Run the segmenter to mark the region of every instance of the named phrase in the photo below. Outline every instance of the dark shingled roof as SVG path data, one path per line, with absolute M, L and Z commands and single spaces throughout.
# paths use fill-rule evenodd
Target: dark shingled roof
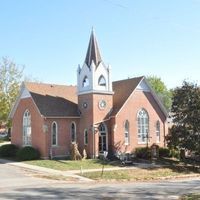
M 143 77 L 139 77 L 128 79 L 122 80 L 113 82 L 113 89 L 114 93 L 113 100 L 113 110 L 111 114 L 111 116 L 115 116 L 119 111 L 124 104 L 128 98 L 132 93 L 140 82 L 144 77 L 142 76 Z
M 89 68 L 91 65 L 92 61 L 93 59 L 93 61 L 96 66 L 97 67 L 102 60 L 101 57 L 98 45 L 94 32 L 94 31 L 93 29 L 91 34 L 88 48 L 85 60 L 85 62 Z
M 80 114 L 79 114 L 77 102 L 76 86 L 70 86 L 58 85 L 50 84 L 38 83 L 34 83 L 26 82 L 25 85 L 32 97 L 41 114 L 46 117 L 79 117 Z
M 31 83 L 26 82 L 25 85 L 32 97 L 41 114 L 46 117 L 79 117 L 80 115 L 78 108 L 77 95 L 76 90 L 76 86 L 69 86 L 49 84 L 39 83 Z M 113 82 L 113 89 L 114 93 L 113 98 L 113 110 L 110 116 L 115 116 L 135 89 L 140 82 L 144 78 L 143 76 L 139 77 L 123 80 Z
M 57 97 L 46 95 L 42 95 L 34 93 L 31 92 L 31 95 L 38 108 L 39 109 L 41 114 L 46 117 L 68 117 L 66 116 L 74 117 L 78 117 L 79 115 L 78 108 L 77 104 L 76 104 L 61 97 Z

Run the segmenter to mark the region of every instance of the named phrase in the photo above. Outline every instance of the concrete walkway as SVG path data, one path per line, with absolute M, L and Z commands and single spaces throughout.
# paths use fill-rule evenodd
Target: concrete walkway
M 72 170 L 71 172 L 65 171 L 56 170 L 48 168 L 32 165 L 27 164 L 22 162 L 16 162 L 4 159 L 0 159 L 0 163 L 3 164 L 5 163 L 10 165 L 22 168 L 28 170 L 38 173 L 41 173 L 47 175 L 60 175 L 66 177 L 70 177 L 74 178 L 79 182 L 92 182 L 93 180 L 77 175 L 75 174 L 77 173 L 72 173 Z M 78 174 L 80 172 L 79 170 Z

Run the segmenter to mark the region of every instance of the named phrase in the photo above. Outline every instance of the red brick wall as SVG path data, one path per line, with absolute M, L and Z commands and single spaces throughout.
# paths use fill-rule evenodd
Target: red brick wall
M 96 126 L 100 125 L 98 123 L 106 119 L 107 119 L 108 114 L 112 108 L 113 106 L 113 96 L 108 94 L 91 94 L 93 93 L 89 94 L 79 95 L 78 99 L 79 109 L 81 112 L 80 124 L 79 128 L 80 136 L 78 143 L 79 141 L 79 146 L 82 152 L 83 148 L 85 148 L 90 158 L 93 154 L 93 140 L 92 125 L 96 124 Z M 83 134 L 85 129 L 88 129 L 89 140 L 88 145 L 84 146 L 84 134 Z M 102 100 L 102 99 L 106 101 L 106 105 L 105 109 L 99 109 L 99 101 Z M 95 151 L 97 155 L 98 153 L 98 133 L 96 133 L 95 136 Z M 87 101 L 87 108 L 83 108 L 83 103 Z M 109 131 L 109 125 L 107 128 L 108 128 Z
M 53 156 L 60 156 L 69 155 L 71 146 L 71 135 L 70 129 L 72 121 L 76 123 L 76 128 L 77 140 L 81 155 L 84 148 L 85 148 L 89 157 L 93 156 L 93 142 L 92 125 L 97 124 L 102 121 L 108 119 L 108 115 L 112 107 L 112 95 L 94 94 L 87 94 L 78 96 L 79 108 L 81 112 L 81 118 L 72 119 L 68 118 L 43 118 L 40 114 L 32 99 L 32 98 L 21 99 L 13 118 L 12 126 L 12 135 L 11 139 L 12 143 L 22 147 L 22 125 L 23 115 L 27 108 L 31 114 L 32 140 L 32 146 L 39 149 L 43 157 L 48 158 L 50 153 L 51 148 Z M 125 150 L 129 153 L 137 147 L 146 146 L 145 144 L 138 144 L 137 133 L 137 113 L 142 108 L 146 109 L 149 115 L 149 130 L 151 138 L 150 139 L 149 146 L 154 143 L 156 143 L 156 121 L 160 120 L 161 140 L 159 146 L 164 146 L 164 134 L 167 135 L 167 124 L 165 124 L 165 117 L 152 96 L 151 93 L 139 91 L 135 91 L 133 94 L 124 105 L 120 111 L 116 116 L 105 122 L 108 130 L 108 145 L 109 150 L 119 148 L 122 152 Z M 58 126 L 58 146 L 51 146 L 51 126 L 54 120 Z M 130 137 L 130 144 L 125 149 L 124 140 L 124 123 L 127 119 L 130 125 L 129 129 Z M 99 109 L 99 102 L 102 98 L 108 103 L 104 110 Z M 88 145 L 84 146 L 84 130 L 88 129 Z M 95 151 L 98 155 L 98 131 L 95 135 Z M 87 101 L 87 108 L 83 108 L 82 103 Z M 45 133 L 43 129 L 45 124 L 48 127 Z
M 79 137 L 79 128 L 78 130 L 79 123 L 79 119 L 69 119 L 65 118 L 61 119 L 57 118 L 52 119 L 48 118 L 44 118 L 39 114 L 38 110 L 33 101 L 32 98 L 28 98 L 24 99 L 21 99 L 16 111 L 12 120 L 12 131 L 11 142 L 21 147 L 23 146 L 23 130 L 22 125 L 24 112 L 28 109 L 31 115 L 32 146 L 36 148 L 40 151 L 42 157 L 45 158 L 49 158 L 50 152 L 51 147 L 52 149 L 53 156 L 65 156 L 70 154 L 71 142 L 71 136 L 70 131 L 71 123 L 75 121 L 77 133 L 77 137 Z M 52 146 L 51 143 L 51 130 L 52 122 L 54 122 L 54 120 L 57 124 L 58 130 L 58 145 L 56 146 Z M 46 133 L 43 129 L 44 125 L 48 126 L 47 127 L 47 131 Z
M 143 108 L 148 112 L 149 116 L 149 133 L 151 138 L 150 139 L 149 146 L 156 142 L 156 121 L 159 120 L 160 122 L 160 134 L 161 138 L 160 143 L 156 143 L 160 146 L 164 146 L 164 135 L 166 135 L 167 130 L 165 122 L 165 117 L 164 115 L 155 101 L 153 97 L 150 92 L 135 91 L 133 94 L 124 105 L 121 110 L 117 115 L 115 119 L 116 126 L 115 131 L 113 134 L 114 143 L 114 147 L 119 149 L 123 152 L 124 151 L 130 152 L 136 148 L 137 147 L 144 147 L 147 145 L 145 144 L 138 144 L 137 133 L 137 114 L 139 110 Z M 129 122 L 129 126 L 130 144 L 127 146 L 124 145 L 124 124 L 127 119 Z
M 21 147 L 23 146 L 23 118 L 24 112 L 28 109 L 31 115 L 31 129 L 32 135 L 31 133 L 32 141 L 32 146 L 38 149 L 40 152 L 42 156 L 46 156 L 46 148 L 45 150 L 46 142 L 46 138 L 45 140 L 46 135 L 43 132 L 43 119 L 38 111 L 38 110 L 33 101 L 32 98 L 28 98 L 24 99 L 21 99 L 14 115 L 12 121 L 12 128 L 11 139 L 11 143 Z
M 76 125 L 76 133 L 78 138 L 79 136 L 79 132 L 78 128 L 79 124 L 79 119 L 58 118 L 56 119 L 57 118 L 51 119 L 53 118 L 47 118 L 46 120 L 45 118 L 45 123 L 48 127 L 48 130 L 46 134 L 47 136 L 47 144 L 46 148 L 47 152 L 47 155 L 50 155 L 50 149 L 52 152 L 53 157 L 56 156 L 63 156 L 70 155 L 71 147 L 71 133 L 70 128 L 73 121 Z M 56 146 L 52 146 L 52 140 L 51 133 L 52 123 L 55 122 L 57 123 L 57 144 Z

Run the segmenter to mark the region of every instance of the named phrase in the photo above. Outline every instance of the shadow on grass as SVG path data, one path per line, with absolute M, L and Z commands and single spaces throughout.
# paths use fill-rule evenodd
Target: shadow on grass
M 192 163 L 188 162 L 188 160 L 186 159 L 183 161 L 176 160 L 169 158 L 162 158 L 158 160 L 157 163 L 159 163 L 163 165 L 168 168 L 169 168 L 178 173 L 183 173 L 187 174 L 192 173 L 200 173 L 200 166 L 198 162 Z
M 111 167 L 130 167 L 130 168 L 135 166 L 135 167 L 143 169 L 152 170 L 156 168 L 168 168 L 174 171 L 174 172 L 186 174 L 193 173 L 199 173 L 200 167 L 196 165 L 192 165 L 185 162 L 181 162 L 178 160 L 176 160 L 168 158 L 161 158 L 155 161 L 140 159 L 134 158 L 131 163 L 123 165 L 122 166 L 122 162 L 119 160 L 109 161 L 111 160 L 93 159 L 88 159 L 80 161 L 77 161 L 77 165 L 81 165 L 82 161 L 84 163 L 85 161 L 85 167 L 94 164 L 95 167 L 95 163 L 96 164 L 100 166 Z M 70 160 L 54 160 L 57 162 L 66 165 L 70 165 L 70 163 L 66 161 L 69 161 Z M 74 163 L 76 162 L 75 160 Z
M 106 161 L 99 159 L 87 159 L 83 160 L 77 160 L 77 163 L 81 163 L 86 161 L 89 165 L 90 163 L 93 164 L 103 165 L 107 166 L 105 165 L 109 166 L 109 165 L 113 166 L 117 167 L 115 166 L 120 166 L 121 164 L 122 163 L 118 160 L 113 161 L 105 160 Z M 55 160 L 55 161 L 63 164 L 67 164 L 65 165 L 69 164 L 70 161 L 72 162 L 73 160 Z M 75 159 L 74 162 L 76 162 Z

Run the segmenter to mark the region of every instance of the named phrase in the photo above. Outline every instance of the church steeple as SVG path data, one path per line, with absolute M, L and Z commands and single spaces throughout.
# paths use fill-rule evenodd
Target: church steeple
M 91 34 L 89 44 L 87 51 L 86 57 L 85 60 L 85 65 L 86 63 L 88 67 L 90 67 L 92 62 L 93 61 L 96 66 L 97 67 L 102 60 L 100 52 L 98 45 L 97 40 L 95 36 L 94 30 L 93 28 Z
M 79 95 L 89 93 L 113 94 L 112 88 L 111 75 L 111 70 L 110 66 L 106 66 L 102 60 L 97 41 L 93 28 L 91 33 L 88 47 L 84 63 L 82 67 L 79 66 L 77 70 L 77 79 L 78 93 Z

